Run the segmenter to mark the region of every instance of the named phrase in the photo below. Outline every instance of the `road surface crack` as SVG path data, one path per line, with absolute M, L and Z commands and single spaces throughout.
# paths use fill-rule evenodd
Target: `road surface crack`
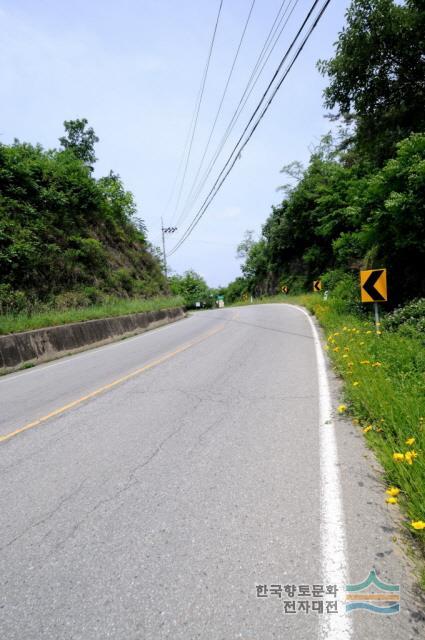
M 18 535 L 11 540 L 6 543 L 3 547 L 0 547 L 0 552 L 4 550 L 12 545 L 23 537 L 29 532 L 42 525 L 49 521 L 63 506 L 65 504 L 72 500 L 82 489 L 87 479 L 84 479 L 78 486 L 77 488 L 67 495 L 62 498 L 56 506 L 41 519 L 37 521 L 32 523 Z

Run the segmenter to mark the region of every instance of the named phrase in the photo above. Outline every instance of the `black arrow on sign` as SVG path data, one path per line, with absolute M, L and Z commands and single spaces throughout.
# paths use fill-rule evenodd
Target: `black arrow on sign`
M 315 290 L 320 292 L 320 281 L 315 281 L 314 286 L 314 288 Z
M 375 286 L 374 286 L 385 270 L 376 270 L 371 273 L 366 281 L 363 286 L 364 291 L 375 301 L 386 301 L 383 295 L 376 290 Z

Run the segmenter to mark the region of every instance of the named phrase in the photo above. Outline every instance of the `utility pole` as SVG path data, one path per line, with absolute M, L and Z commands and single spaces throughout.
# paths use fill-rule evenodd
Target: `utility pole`
M 165 277 L 168 277 L 167 268 L 166 252 L 165 247 L 165 234 L 167 233 L 171 234 L 177 231 L 177 227 L 170 227 L 164 228 L 163 224 L 163 220 L 161 216 L 161 225 L 162 237 L 163 255 L 164 265 Z
M 167 279 L 167 264 L 166 260 L 165 243 L 165 231 L 163 225 L 163 220 L 161 216 L 161 226 L 162 236 L 163 254 L 164 266 L 165 276 Z

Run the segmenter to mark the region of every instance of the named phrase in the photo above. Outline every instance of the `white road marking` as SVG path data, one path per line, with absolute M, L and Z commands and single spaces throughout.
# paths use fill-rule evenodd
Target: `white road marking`
M 345 614 L 344 590 L 348 580 L 348 565 L 346 555 L 345 527 L 342 500 L 337 448 L 332 411 L 332 402 L 329 385 L 324 354 L 316 327 L 310 315 L 301 307 L 287 304 L 289 306 L 299 310 L 308 318 L 313 336 L 315 347 L 317 367 L 319 399 L 320 457 L 321 494 L 321 559 L 323 584 L 330 585 L 336 584 L 339 588 L 338 597 L 338 614 L 324 614 L 320 617 L 319 640 L 350 640 L 352 636 L 352 626 L 350 616 Z

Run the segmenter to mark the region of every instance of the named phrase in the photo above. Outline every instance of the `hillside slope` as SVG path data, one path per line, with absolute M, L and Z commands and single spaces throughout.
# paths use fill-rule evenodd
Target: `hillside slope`
M 148 242 L 144 222 L 135 217 L 136 207 L 131 193 L 125 190 L 119 177 L 111 172 L 106 178 L 94 179 L 90 164 L 95 160 L 92 146 L 87 157 L 87 136 L 94 132 L 86 129 L 87 120 L 65 123 L 69 138 L 61 138 L 62 150 L 45 150 L 39 145 L 35 146 L 17 141 L 11 146 L 0 144 L 0 311 L 19 311 L 43 302 L 58 307 L 78 306 L 100 301 L 109 295 L 147 297 L 167 293 L 167 284 L 162 272 L 160 262 Z M 78 139 L 73 143 L 64 144 L 76 134 Z

